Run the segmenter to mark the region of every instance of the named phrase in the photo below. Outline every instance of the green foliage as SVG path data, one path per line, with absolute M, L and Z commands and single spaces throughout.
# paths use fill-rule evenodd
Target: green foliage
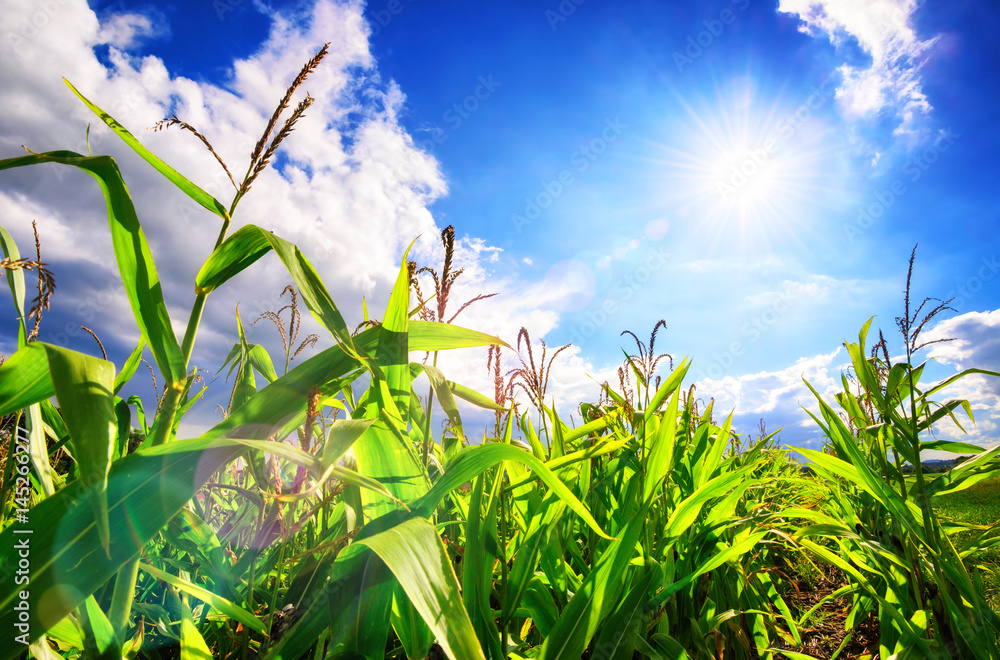
M 7 271 L 19 320 L 19 348 L 0 368 L 0 416 L 12 416 L 30 431 L 26 450 L 11 432 L 5 435 L 2 548 L 13 548 L 20 528 L 14 509 L 26 509 L 32 530 L 28 588 L 6 580 L 0 592 L 0 629 L 16 630 L 19 590 L 29 588 L 32 655 L 57 652 L 63 657 L 424 658 L 437 646 L 452 658 L 798 658 L 811 619 L 835 598 L 850 598 L 849 630 L 877 619 L 882 657 L 979 657 L 995 653 L 1000 621 L 987 604 L 977 558 L 1000 543 L 996 527 L 950 514 L 944 504 L 991 481 L 1000 451 L 924 439 L 932 425 L 971 407 L 964 400 L 935 404 L 929 397 L 970 372 L 920 390 L 921 368 L 866 356 L 867 323 L 850 352 L 856 379 L 836 398 L 846 420 L 820 397 L 816 422 L 830 441 L 826 452 L 807 451 L 814 475 L 807 475 L 770 433 L 744 438 L 683 390 L 688 360 L 659 379 L 653 334 L 623 366 L 621 392 L 605 384 L 601 403 L 580 405 L 581 425 L 573 428 L 544 403 L 546 365 L 520 361 L 541 429 L 509 402 L 499 371 L 500 338 L 445 323 L 443 297 L 433 318 L 409 304 L 416 268 L 403 259 L 382 320 L 353 335 L 321 278 L 300 248 L 250 224 L 227 236 L 232 213 L 267 156 L 252 166 L 229 209 L 142 147 L 123 126 L 77 93 L 92 110 L 163 176 L 224 221 L 216 247 L 196 276 L 196 297 L 182 342 L 173 334 L 152 257 L 120 172 L 111 157 L 54 152 L 0 161 L 0 170 L 49 162 L 84 168 L 104 191 L 117 263 L 142 339 L 121 369 L 94 356 L 30 341 L 24 325 L 24 274 Z M 273 251 L 293 280 L 293 327 L 298 295 L 334 345 L 294 365 L 285 334 L 285 372 L 279 376 L 263 346 L 249 344 L 238 313 L 234 348 L 220 363 L 236 376 L 226 418 L 197 438 L 177 439 L 177 426 L 195 398 L 190 358 L 206 300 L 212 292 Z M 498 381 L 495 401 L 450 380 L 437 366 L 410 362 L 409 354 L 489 346 Z M 123 395 L 147 347 L 166 381 L 165 397 L 150 417 L 138 397 Z M 819 563 L 838 567 L 848 581 L 806 613 L 792 599 L 799 575 L 817 575 Z M 465 403 L 498 413 L 495 437 L 473 442 L 460 414 Z M 933 480 L 924 477 L 919 453 L 930 449 L 977 454 Z M 429 429 L 435 398 L 451 429 L 435 438 Z M 69 468 L 55 469 L 51 455 L 64 446 L 72 457 Z M 455 279 L 448 255 L 436 296 Z M 19 254 L 8 233 L 0 230 L 5 256 Z M 22 646 L 0 646 L 0 659 L 16 657 Z M 424 375 L 431 395 L 422 403 L 416 392 Z M 0 571 L 13 571 L 11 555 L 4 555 Z M 518 432 L 531 448 L 514 443 Z

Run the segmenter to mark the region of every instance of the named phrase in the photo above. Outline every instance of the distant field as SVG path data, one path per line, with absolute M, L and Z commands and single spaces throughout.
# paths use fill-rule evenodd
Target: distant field
M 981 525 L 990 525 L 1000 522 L 1000 477 L 986 480 L 960 492 L 940 497 L 935 500 L 935 509 L 941 516 L 957 521 Z M 1000 612 L 1000 548 L 994 548 L 981 552 L 977 558 L 978 562 L 996 573 L 984 571 L 983 578 L 987 597 L 994 610 Z M 957 544 L 972 537 L 973 532 L 963 532 L 953 538 Z

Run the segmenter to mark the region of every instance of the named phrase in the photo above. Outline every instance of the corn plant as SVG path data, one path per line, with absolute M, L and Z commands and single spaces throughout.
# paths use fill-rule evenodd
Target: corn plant
M 19 317 L 19 348 L 0 368 L 0 416 L 24 411 L 31 437 L 23 457 L 33 468 L 15 495 L 18 515 L 32 526 L 31 611 L 26 622 L 13 610 L 19 588 L 5 581 L 1 619 L 12 630 L 20 622 L 36 656 L 50 647 L 107 654 L 146 653 L 147 621 L 186 653 L 245 654 L 272 641 L 258 613 L 263 607 L 273 624 L 278 592 L 306 549 L 317 548 L 310 557 L 337 548 L 337 515 L 348 516 L 354 542 L 335 567 L 351 579 L 381 578 L 359 605 L 381 611 L 397 601 L 413 629 L 433 630 L 440 644 L 456 657 L 477 657 L 467 617 L 438 618 L 439 607 L 461 608 L 456 578 L 443 564 L 427 573 L 412 560 L 444 553 L 427 513 L 369 524 L 427 491 L 426 476 L 399 442 L 410 429 L 408 352 L 504 344 L 499 338 L 452 326 L 408 320 L 408 274 L 405 259 L 382 324 L 353 336 L 313 266 L 296 246 L 252 224 L 228 233 L 236 206 L 312 101 L 307 95 L 277 132 L 278 119 L 296 89 L 323 58 L 325 46 L 305 67 L 284 96 L 253 153 L 247 173 L 228 208 L 146 149 L 119 123 L 70 86 L 71 90 L 143 159 L 222 222 L 217 244 L 195 280 L 196 297 L 182 341 L 173 334 L 151 252 L 119 169 L 112 158 L 56 151 L 0 161 L 0 170 L 46 163 L 75 166 L 93 175 L 104 193 L 117 264 L 142 338 L 123 368 L 82 353 L 27 339 L 22 271 L 6 270 Z M 193 440 L 176 438 L 179 421 L 194 400 L 189 363 L 206 300 L 211 293 L 273 250 L 285 266 L 312 314 L 337 343 L 255 392 L 245 386 L 222 422 Z M 139 449 L 128 454 L 123 448 L 130 435 L 127 403 L 118 394 L 134 373 L 146 348 L 166 381 L 164 398 Z M 316 409 L 343 392 L 361 371 L 371 376 L 371 385 L 347 419 L 334 422 L 306 452 L 281 441 L 304 425 L 304 435 L 315 434 Z M 220 513 L 217 493 L 227 487 L 244 496 L 222 538 L 242 540 L 248 549 L 227 562 L 221 541 L 204 520 Z M 238 487 L 213 478 L 242 456 L 271 456 L 271 475 L 261 470 Z M 377 633 L 335 626 L 339 637 L 331 641 L 338 649 L 385 648 Z M 284 465 L 304 466 L 314 481 L 309 493 L 286 493 L 277 484 Z M 65 443 L 77 463 L 71 475 L 57 474 L 49 463 L 45 434 Z M 345 495 L 335 504 L 310 499 L 332 478 Z M 16 529 L 9 507 L 2 542 L 13 548 Z M 3 232 L 5 257 L 24 266 L 7 232 Z M 349 448 L 355 452 L 355 470 L 337 464 Z M 295 525 L 295 514 L 312 513 L 307 525 Z M 6 645 L 0 655 L 13 658 L 20 648 Z M 296 535 L 305 534 L 312 544 L 306 547 Z M 47 402 L 54 395 L 59 409 Z
M 964 560 L 996 542 L 994 530 L 985 529 L 957 548 L 950 537 L 965 528 L 940 521 L 933 508 L 934 497 L 968 487 L 1000 471 L 1000 448 L 986 451 L 976 445 L 934 439 L 930 432 L 937 423 L 949 418 L 962 429 L 954 411 L 964 410 L 972 420 L 972 408 L 967 400 L 955 399 L 938 404 L 931 398 L 953 383 L 972 374 L 1000 376 L 995 372 L 971 368 L 925 388 L 920 383 L 925 364 L 912 366 L 913 353 L 928 344 L 920 342 L 920 331 L 931 318 L 948 308 L 946 300 L 919 317 L 930 298 L 911 311 L 910 286 L 915 251 L 911 255 L 902 317 L 896 320 L 904 340 L 906 362 L 891 363 L 883 336 L 869 355 L 865 346 L 871 320 L 862 328 L 857 343 L 846 343 L 858 387 L 856 392 L 845 374 L 844 391 L 835 397 L 847 416 L 846 422 L 814 390 L 820 405 L 820 415 L 814 417 L 828 439 L 832 454 L 803 449 L 797 450 L 813 461 L 815 470 L 828 479 L 829 508 L 796 534 L 802 545 L 849 574 L 854 589 L 850 625 L 871 614 L 878 617 L 881 632 L 880 657 L 987 658 L 999 655 L 1000 620 L 983 598 L 981 575 Z M 976 454 L 932 481 L 925 476 L 920 453 L 931 450 Z M 912 480 L 903 472 L 904 461 L 914 468 Z M 817 544 L 810 536 L 830 539 L 832 546 Z
M 95 177 L 104 195 L 116 261 L 142 339 L 123 364 L 37 341 L 38 323 L 55 283 L 36 243 L 35 259 L 23 258 L 9 233 L 0 227 L 3 267 L 16 311 L 18 350 L 0 364 L 0 428 L 3 489 L 2 548 L 30 538 L 27 566 L 4 553 L 0 573 L 19 576 L 0 588 L 0 626 L 18 632 L 17 643 L 0 646 L 0 660 L 20 656 L 77 658 L 453 658 L 457 660 L 797 658 L 815 612 L 839 598 L 850 598 L 849 628 L 876 617 L 880 630 L 880 657 L 996 657 L 1000 621 L 984 602 L 975 553 L 998 543 L 998 530 L 939 520 L 933 500 L 994 475 L 1000 451 L 930 438 L 931 427 L 971 405 L 961 400 L 936 404 L 931 398 L 963 376 L 996 373 L 971 369 L 930 387 L 920 385 L 924 365 L 910 366 L 927 319 L 905 305 L 906 363 L 891 364 L 885 344 L 871 354 L 865 346 L 870 322 L 848 348 L 855 377 L 836 398 L 846 420 L 820 397 L 816 421 L 829 440 L 828 452 L 798 450 L 812 459 L 810 476 L 761 424 L 757 438 L 737 434 L 730 415 L 717 424 L 712 400 L 700 411 L 693 387 L 682 385 L 691 364 L 654 351 L 658 321 L 646 346 L 630 331 L 639 353 L 625 355 L 618 392 L 605 383 L 598 402 L 580 404 L 581 425 L 567 424 L 545 397 L 553 360 L 566 346 L 534 358 L 526 329 L 517 335 L 528 356 L 505 374 L 500 366 L 503 339 L 451 324 L 467 303 L 445 321 L 450 287 L 462 270 L 453 270 L 454 228 L 441 233 L 446 256 L 441 272 L 418 268 L 404 256 L 380 321 L 368 316 L 353 332 L 302 249 L 252 224 L 230 231 L 237 206 L 313 101 L 307 94 L 281 123 L 296 91 L 326 55 L 325 46 L 304 67 L 280 100 L 239 183 L 202 133 L 173 115 L 158 126 L 191 132 L 213 153 L 235 188 L 226 206 L 147 150 L 124 127 L 70 87 L 132 150 L 221 223 L 217 244 L 195 278 L 195 298 L 182 339 L 175 336 L 139 216 L 113 158 L 58 151 L 0 160 L 0 170 L 51 162 L 81 168 Z M 234 346 L 219 364 L 234 380 L 223 419 L 196 438 L 177 438 L 179 423 L 199 396 L 199 374 L 189 365 L 208 296 L 273 251 L 291 277 L 290 306 L 266 315 L 282 334 L 282 374 L 263 346 L 250 343 L 237 309 Z M 410 354 L 488 346 L 493 399 L 447 378 L 434 362 L 410 361 Z M 836 566 L 848 580 L 811 610 L 799 612 L 790 597 L 798 574 L 819 562 Z M 147 353 L 165 383 L 154 408 L 126 390 Z M 935 480 L 922 473 L 919 453 L 932 449 L 977 454 Z M 315 340 L 298 341 L 299 300 L 330 337 L 331 347 L 296 360 Z M 495 415 L 494 434 L 473 442 L 461 418 L 466 405 Z M 25 269 L 41 275 L 32 309 L 26 314 Z M 538 424 L 512 400 L 516 388 L 528 393 Z M 430 419 L 439 411 L 450 429 L 435 436 Z M 417 274 L 433 279 L 434 295 L 424 299 Z M 415 388 L 422 374 L 430 385 L 422 399 Z M 655 375 L 665 356 L 671 373 Z

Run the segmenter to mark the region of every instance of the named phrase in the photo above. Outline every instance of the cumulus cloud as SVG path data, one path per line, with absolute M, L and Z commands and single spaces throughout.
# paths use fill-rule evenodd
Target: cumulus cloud
M 743 433 L 754 428 L 763 419 L 769 431 L 783 429 L 780 437 L 784 444 L 814 447 L 821 441 L 821 432 L 805 411 L 818 409 L 816 398 L 807 386 L 806 381 L 832 405 L 836 405 L 833 396 L 840 388 L 840 373 L 843 366 L 837 360 L 842 351 L 838 348 L 829 353 L 798 359 L 795 364 L 777 371 L 765 371 L 739 376 L 729 376 L 718 379 L 704 378 L 695 383 L 699 397 L 713 399 L 716 418 L 734 412 L 734 428 Z
M 0 153 L 17 156 L 23 144 L 35 151 L 58 149 L 110 154 L 118 159 L 157 263 L 174 326 L 182 333 L 193 298 L 193 277 L 214 245 L 221 222 L 186 198 L 138 158 L 89 112 L 62 83 L 63 76 L 127 127 L 154 152 L 226 204 L 234 189 L 210 153 L 191 134 L 174 129 L 156 133 L 142 130 L 172 112 L 199 129 L 238 176 L 279 98 L 305 61 L 326 41 L 332 51 L 306 85 L 317 101 L 284 144 L 278 164 L 261 175 L 237 211 L 231 230 L 253 222 L 303 247 L 350 319 L 359 320 L 362 295 L 378 307 L 386 301 L 404 248 L 415 236 L 425 236 L 410 256 L 429 255 L 437 228 L 427 206 L 448 191 L 435 160 L 417 148 L 397 119 L 406 98 L 396 84 L 381 81 L 368 48 L 368 31 L 359 2 L 322 1 L 294 12 L 273 12 L 271 33 L 254 55 L 235 62 L 225 87 L 173 75 L 159 58 L 124 52 L 139 40 L 159 33 L 155 17 L 134 14 L 97 17 L 84 0 L 62 0 L 41 13 L 29 3 L 2 2 L 5 66 L 0 73 Z M 103 200 L 95 184 L 84 172 L 48 165 L 4 172 L 0 185 L 3 222 L 24 249 L 32 245 L 31 220 L 37 218 L 45 257 L 55 272 L 59 287 L 42 332 L 42 340 L 84 348 L 78 325 L 92 327 L 114 353 L 121 354 L 138 336 L 117 277 Z M 196 346 L 194 364 L 215 369 L 233 340 L 236 304 L 248 323 L 266 309 L 277 309 L 287 302 L 278 296 L 290 278 L 276 259 L 265 258 L 210 298 Z M 491 255 L 490 247 L 479 242 L 469 247 L 471 254 Z M 258 341 L 273 341 L 259 326 L 253 328 Z M 94 52 L 109 43 L 104 63 Z M 344 119 L 363 107 L 360 121 Z M 0 349 L 9 354 L 13 347 L 5 340 Z
M 847 63 L 837 68 L 843 80 L 835 95 L 848 118 L 855 119 L 871 116 L 885 110 L 892 111 L 898 116 L 897 135 L 910 135 L 922 133 L 921 121 L 932 109 L 922 88 L 919 72 L 921 60 L 935 39 L 921 40 L 912 27 L 912 19 L 922 0 L 780 0 L 778 11 L 797 15 L 802 22 L 801 30 L 812 36 L 826 36 L 836 47 L 854 41 L 872 61 L 867 66 Z
M 143 13 L 134 12 L 114 14 L 109 16 L 102 21 L 97 37 L 100 43 L 109 45 L 121 50 L 129 50 L 139 45 L 148 39 L 169 37 L 170 33 L 169 23 L 159 10 L 151 9 Z
M 22 144 L 37 152 L 57 149 L 110 154 L 119 162 L 155 258 L 175 331 L 182 336 L 194 296 L 192 281 L 217 239 L 221 221 L 180 193 L 127 148 L 72 95 L 62 82 L 63 76 L 135 134 L 151 150 L 224 203 L 232 199 L 233 185 L 212 156 L 192 134 L 174 129 L 157 132 L 142 130 L 173 113 L 206 136 L 237 178 L 246 170 L 246 159 L 291 79 L 324 42 L 330 42 L 330 53 L 305 85 L 316 101 L 283 144 L 278 160 L 257 179 L 236 213 L 230 231 L 252 222 L 300 246 L 322 277 L 351 326 L 360 322 L 362 297 L 374 318 L 380 318 L 407 245 L 420 236 L 407 258 L 438 269 L 443 258 L 438 226 L 428 207 L 449 191 L 436 160 L 418 147 L 399 121 L 407 99 L 397 84 L 382 79 L 370 50 L 361 1 L 319 0 L 290 9 L 266 10 L 272 24 L 266 41 L 251 56 L 233 62 L 229 79 L 218 85 L 173 74 L 160 59 L 132 50 L 143 39 L 163 33 L 154 15 L 96 15 L 83 0 L 61 0 L 41 14 L 29 4 L 0 0 L 0 34 L 14 35 L 0 44 L 10 65 L 0 69 L 0 154 L 17 155 Z M 6 171 L 0 181 L 1 221 L 24 249 L 32 245 L 31 220 L 37 218 L 45 257 L 55 272 L 59 287 L 40 339 L 89 351 L 94 348 L 78 327 L 85 324 L 100 336 L 113 356 L 124 356 L 139 338 L 118 277 L 101 192 L 85 173 L 53 165 Z M 558 325 L 560 300 L 540 284 L 520 279 L 500 249 L 475 236 L 459 235 L 454 267 L 466 269 L 455 287 L 450 313 L 479 293 L 503 292 L 498 297 L 466 309 L 457 322 L 513 341 L 522 326 L 529 327 L 537 342 Z M 278 260 L 267 256 L 211 296 L 202 319 L 192 364 L 213 372 L 234 341 L 237 304 L 252 343 L 263 343 L 276 355 L 281 346 L 270 324 L 249 325 L 264 311 L 281 309 L 289 300 L 280 294 L 290 278 Z M 552 392 L 561 406 L 594 395 L 582 391 L 592 367 L 578 355 L 563 354 L 553 372 Z M 489 392 L 484 349 L 441 354 L 450 377 Z M 215 402 L 225 403 L 227 385 L 220 380 L 209 390 L 213 397 L 185 419 L 187 434 L 216 421 Z M 332 340 L 307 316 L 301 335 L 318 331 L 327 345 Z M 9 355 L 16 346 L 3 335 L 0 352 Z M 106 45 L 106 58 L 98 58 L 94 49 Z
M 932 344 L 925 349 L 928 357 L 950 366 L 957 372 L 973 368 L 1000 372 L 1000 309 L 983 312 L 971 312 L 941 321 L 921 335 L 921 341 L 948 339 L 954 340 Z M 937 429 L 942 438 L 984 444 L 997 441 L 997 420 L 1000 416 L 1000 379 L 983 375 L 974 375 L 966 377 L 943 390 L 937 400 L 965 399 L 970 402 L 976 421 L 975 425 L 968 424 L 964 414 L 958 416 L 968 434 L 950 423 L 942 423 Z

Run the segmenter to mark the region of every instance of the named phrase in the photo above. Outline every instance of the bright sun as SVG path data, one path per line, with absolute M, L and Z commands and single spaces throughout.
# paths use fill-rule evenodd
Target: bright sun
M 682 100 L 687 117 L 672 131 L 675 145 L 667 149 L 670 186 L 682 208 L 706 224 L 716 241 L 728 243 L 738 237 L 746 247 L 763 244 L 779 236 L 796 239 L 806 227 L 810 204 L 820 195 L 830 195 L 832 168 L 838 156 L 830 149 L 826 123 L 816 116 L 833 95 L 816 90 L 790 103 L 783 98 L 767 104 L 748 78 L 743 78 L 717 91 L 711 103 L 699 103 L 697 108 Z

